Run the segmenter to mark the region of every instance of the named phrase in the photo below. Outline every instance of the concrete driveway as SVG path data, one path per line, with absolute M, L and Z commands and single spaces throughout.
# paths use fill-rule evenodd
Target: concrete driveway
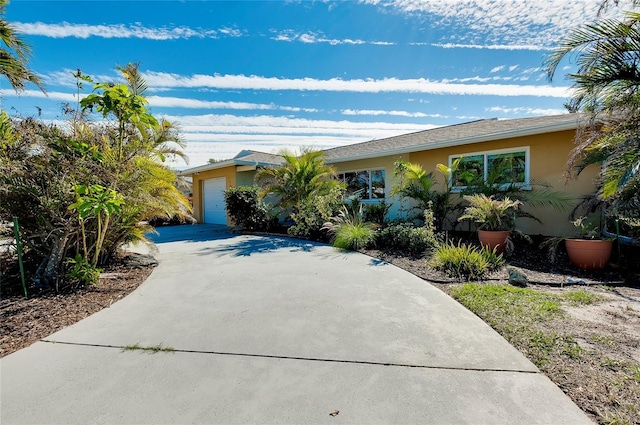
M 161 263 L 144 284 L 126 298 L 84 320 L 0 360 L 1 402 L 1 424 L 122 424 L 305 423 L 536 424 L 589 424 L 589 420 L 553 383 L 485 323 L 430 284 L 391 265 L 360 254 L 340 252 L 328 246 L 285 238 L 230 235 L 224 228 L 202 225 L 161 228 L 156 257 Z M 171 351 L 122 350 L 133 345 L 144 348 L 161 346 Z

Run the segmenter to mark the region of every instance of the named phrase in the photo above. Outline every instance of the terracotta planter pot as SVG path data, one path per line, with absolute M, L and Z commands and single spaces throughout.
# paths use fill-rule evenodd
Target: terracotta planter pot
M 608 240 L 567 239 L 565 242 L 567 253 L 571 262 L 577 267 L 583 269 L 602 269 L 608 264 L 611 254 L 613 241 Z
M 487 247 L 489 250 L 493 250 L 496 246 L 496 254 L 499 254 L 505 251 L 506 245 L 506 241 L 510 234 L 510 231 L 494 231 L 478 230 L 478 235 L 480 242 L 483 247 Z

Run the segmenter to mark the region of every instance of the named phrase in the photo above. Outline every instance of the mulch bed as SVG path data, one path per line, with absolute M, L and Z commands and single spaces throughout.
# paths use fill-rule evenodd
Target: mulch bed
M 33 288 L 29 288 L 29 298 L 25 300 L 20 284 L 15 279 L 4 281 L 2 288 L 2 299 L 0 299 L 0 358 L 30 345 L 47 336 L 79 321 L 102 309 L 107 308 L 130 293 L 146 280 L 153 270 L 155 263 L 144 258 L 142 262 L 134 255 L 121 259 L 104 270 L 97 285 L 74 287 L 65 287 L 59 294 L 52 291 L 37 291 Z

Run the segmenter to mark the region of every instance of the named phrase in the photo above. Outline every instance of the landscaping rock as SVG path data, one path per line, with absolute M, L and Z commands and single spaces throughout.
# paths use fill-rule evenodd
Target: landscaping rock
M 122 262 L 125 266 L 133 268 L 140 267 L 146 267 L 150 266 L 154 267 L 158 265 L 158 261 L 152 256 L 147 254 L 130 254 L 122 258 Z
M 508 280 L 511 285 L 521 287 L 526 287 L 528 284 L 528 279 L 526 274 L 520 269 L 516 267 L 511 266 L 507 266 L 507 270 L 509 275 L 509 279 Z

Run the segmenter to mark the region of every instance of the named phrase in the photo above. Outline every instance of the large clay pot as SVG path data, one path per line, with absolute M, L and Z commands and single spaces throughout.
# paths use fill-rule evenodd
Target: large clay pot
M 482 246 L 492 250 L 496 247 L 496 254 L 499 254 L 505 251 L 506 245 L 506 241 L 510 234 L 510 231 L 496 231 L 478 230 L 478 235 L 480 242 Z
M 613 242 L 612 240 L 597 240 L 575 239 L 567 239 L 565 242 L 567 253 L 571 262 L 577 267 L 583 269 L 603 269 L 608 263 L 611 255 Z

